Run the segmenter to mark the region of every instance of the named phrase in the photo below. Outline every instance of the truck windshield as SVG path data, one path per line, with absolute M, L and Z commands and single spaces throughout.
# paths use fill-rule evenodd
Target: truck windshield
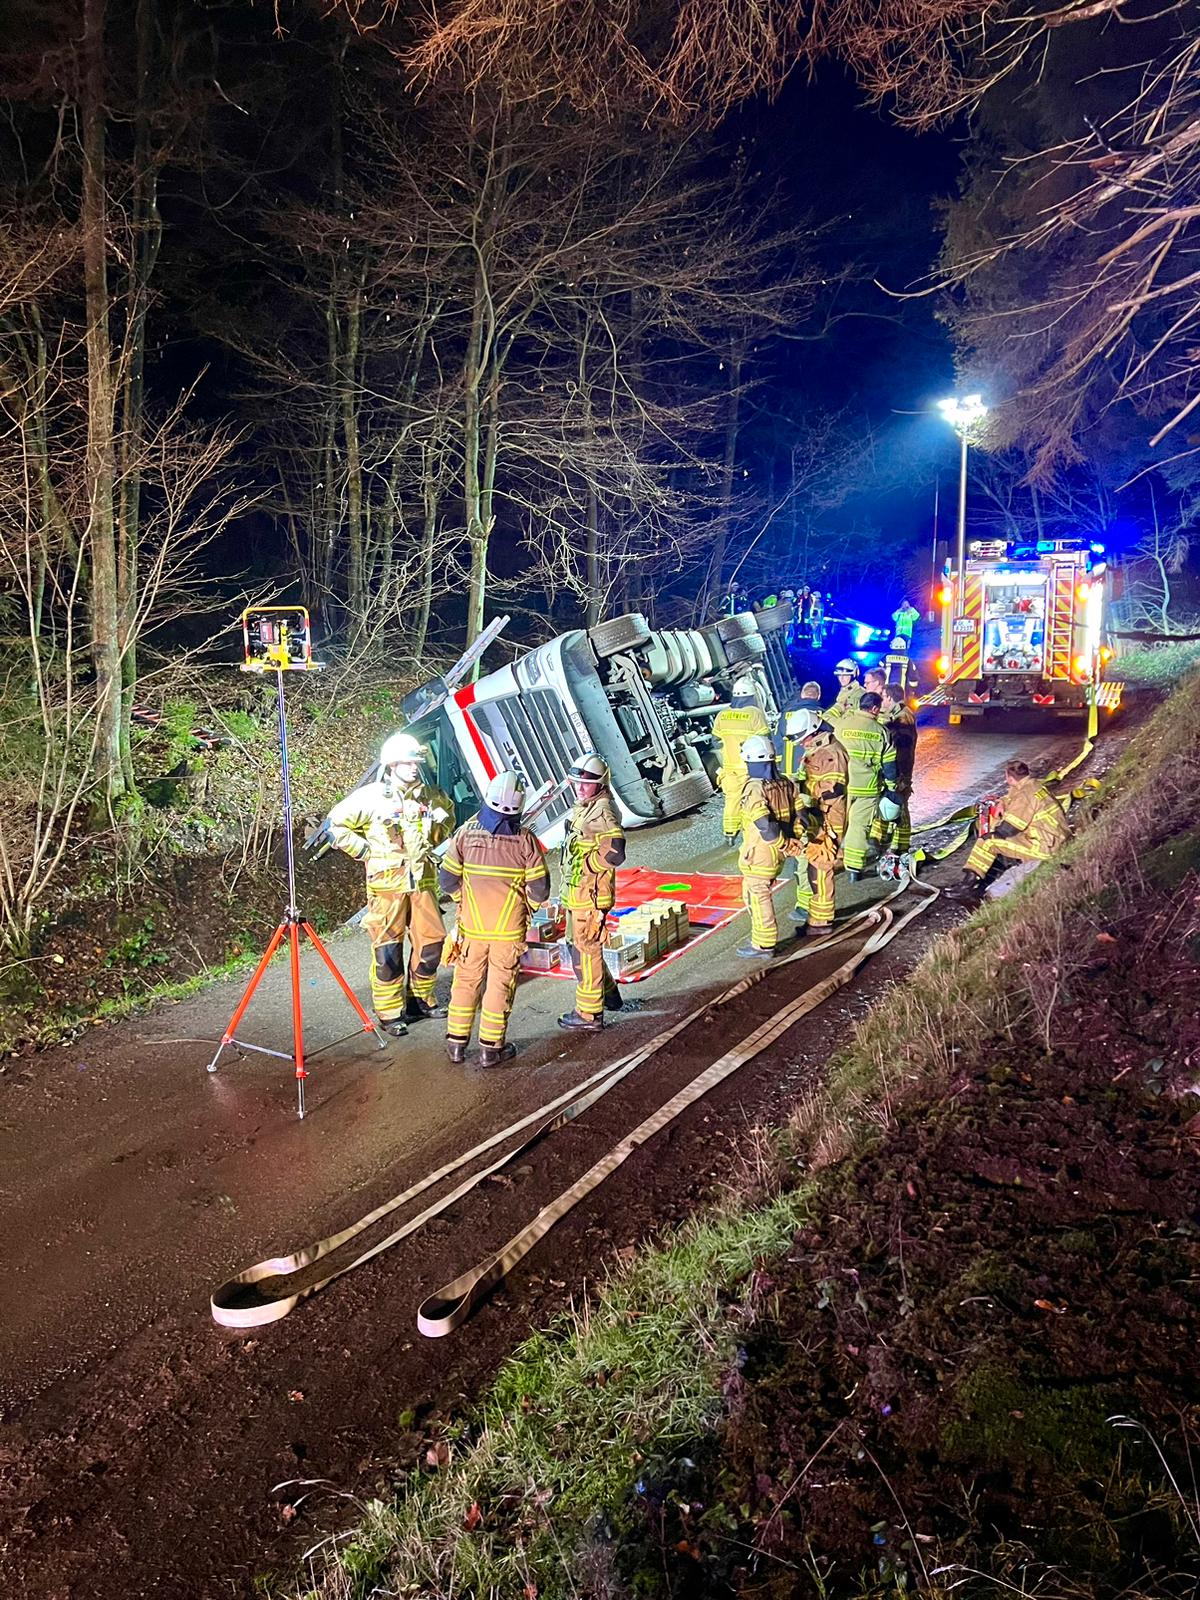
M 989 672 L 1042 672 L 1044 655 L 1046 578 L 1043 574 L 1006 572 L 985 575 L 983 585 L 983 669 Z

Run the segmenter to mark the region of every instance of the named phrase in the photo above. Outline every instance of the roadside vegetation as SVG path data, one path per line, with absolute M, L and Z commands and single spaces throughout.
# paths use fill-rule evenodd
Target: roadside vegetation
M 1193 998 L 1200 953 L 1200 840 L 1194 799 L 1200 766 L 1200 674 L 1190 676 L 1139 731 L 1094 797 L 1065 856 L 949 934 L 861 1025 L 820 1089 L 769 1142 L 753 1185 L 619 1271 L 588 1301 L 519 1348 L 476 1411 L 427 1440 L 392 1501 L 367 1504 L 358 1525 L 313 1554 L 307 1594 L 333 1600 L 382 1594 L 540 1597 L 639 1594 L 879 1597 L 918 1594 L 1162 1597 L 1194 1593 L 1200 1574 L 1200 1510 L 1191 1464 L 1199 1402 L 1193 1354 L 1200 1323 L 1196 1084 L 1200 1037 Z
M 19 1053 L 73 1034 L 85 1021 L 114 1019 L 149 999 L 183 995 L 207 979 L 235 969 L 256 955 L 279 920 L 285 899 L 279 756 L 274 684 L 221 669 L 191 673 L 157 703 L 150 695 L 133 723 L 132 753 L 139 801 L 118 823 L 96 829 L 80 814 L 65 832 L 52 871 L 34 884 L 24 933 L 0 953 L 0 1051 Z M 412 682 L 380 665 L 288 681 L 289 744 L 299 846 L 305 826 L 357 782 L 376 755 L 382 732 L 398 722 L 398 702 Z M 17 706 L 11 706 L 0 739 L 0 807 L 5 818 L 5 861 L 16 900 L 27 890 L 37 862 L 41 755 Z M 301 852 L 298 861 L 301 904 L 320 929 L 336 925 L 361 904 L 361 870 L 335 854 L 315 863 Z

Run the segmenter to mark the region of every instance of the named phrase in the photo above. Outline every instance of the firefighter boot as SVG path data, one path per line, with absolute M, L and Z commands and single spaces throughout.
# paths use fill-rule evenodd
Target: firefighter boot
M 488 1044 L 480 1043 L 479 1064 L 481 1068 L 489 1069 L 502 1067 L 516 1055 L 516 1047 L 513 1043 L 495 1044 Z
M 771 960 L 776 953 L 774 948 L 761 948 L 749 943 L 738 947 L 735 954 L 744 959 Z
M 465 1060 L 468 1041 L 463 1039 L 447 1035 L 445 1047 L 448 1059 L 455 1064 L 462 1064 Z
M 809 922 L 809 914 L 807 909 L 797 906 L 788 913 L 789 920 L 800 928 L 804 928 Z
M 983 880 L 976 872 L 964 868 L 962 872 L 960 882 L 944 891 L 947 898 L 955 902 L 970 903 L 980 899 L 983 892 Z
M 388 1036 L 399 1039 L 407 1036 L 407 1024 L 402 1018 L 384 1019 L 378 1019 L 380 1029 Z
M 618 1012 L 623 1009 L 624 1002 L 618 985 L 611 981 L 606 984 L 604 994 L 604 1010 Z
M 406 1004 L 405 1017 L 408 1022 L 437 1018 L 444 1018 L 447 1014 L 445 1008 L 420 998 L 414 995 L 410 995 Z
M 576 1011 L 571 1011 L 559 1017 L 558 1024 L 561 1028 L 570 1031 L 578 1031 L 597 1032 L 602 1030 L 604 1026 L 603 1017 L 599 1015 L 595 1016 L 586 1016 Z

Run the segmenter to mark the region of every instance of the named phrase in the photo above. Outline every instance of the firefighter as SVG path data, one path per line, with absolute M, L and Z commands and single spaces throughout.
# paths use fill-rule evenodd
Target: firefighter
M 579 757 L 567 774 L 577 800 L 568 821 L 563 851 L 562 901 L 568 912 L 568 935 L 577 983 L 574 1010 L 558 1018 L 560 1027 L 570 1030 L 597 1031 L 603 1026 L 603 1009 L 621 1009 L 620 991 L 606 968 L 603 952 L 607 914 L 614 904 L 617 870 L 625 860 L 626 842 L 608 785 L 609 768 L 602 758 L 591 751 Z
M 898 608 L 892 615 L 895 634 L 904 640 L 906 648 L 911 642 L 914 625 L 921 614 L 906 597 Z
M 908 654 L 908 643 L 902 636 L 898 635 L 892 639 L 884 664 L 887 683 L 897 685 L 905 698 L 916 693 L 917 683 L 916 671 Z
M 768 959 L 773 956 L 779 939 L 772 889 L 783 858 L 785 846 L 795 838 L 797 803 L 795 784 L 777 773 L 773 742 L 764 734 L 757 734 L 744 741 L 740 753 L 747 774 L 740 801 L 740 818 L 743 840 L 738 860 L 743 882 L 743 898 L 751 917 L 751 937 L 748 943 L 738 947 L 737 954 L 746 959 Z
M 834 669 L 834 673 L 839 685 L 839 689 L 833 705 L 826 711 L 826 720 L 834 725 L 850 711 L 856 710 L 865 690 L 859 681 L 860 671 L 858 663 L 849 656 L 838 661 Z
M 382 746 L 377 780 L 358 788 L 331 809 L 328 826 L 335 847 L 366 864 L 367 906 L 363 924 L 373 944 L 370 984 L 374 1008 L 385 1030 L 397 1037 L 406 1033 L 406 1021 L 441 1015 L 432 1000 L 445 932 L 438 903 L 435 847 L 447 839 L 453 823 L 453 804 L 447 795 L 421 778 L 420 763 L 426 752 L 416 737 L 402 732 L 391 736 Z M 406 989 L 403 945 L 406 933 L 410 944 Z
M 1013 760 L 1004 768 L 1008 792 L 1001 805 L 999 821 L 993 824 L 988 836 L 978 839 L 965 864 L 961 883 L 946 892 L 953 899 L 971 900 L 981 894 L 985 879 L 1000 857 L 1015 861 L 1045 862 L 1070 838 L 1070 830 L 1063 807 L 1048 788 L 1033 778 L 1025 761 Z
M 889 733 L 895 750 L 896 762 L 895 801 L 899 815 L 887 822 L 890 836 L 885 832 L 883 842 L 900 855 L 909 851 L 911 844 L 911 820 L 910 807 L 913 788 L 918 732 L 916 717 L 907 703 L 902 685 L 888 683 L 883 692 L 883 705 L 879 720 Z
M 742 790 L 746 780 L 746 768 L 740 752 L 742 744 L 752 736 L 769 736 L 769 724 L 759 699 L 755 679 L 745 674 L 733 682 L 730 704 L 719 712 L 713 722 L 713 732 L 721 747 L 720 783 L 724 797 L 723 830 L 726 845 L 733 845 L 737 838 Z
M 848 712 L 837 721 L 834 730 L 848 757 L 848 813 L 843 855 L 847 878 L 856 882 L 866 867 L 873 829 L 878 817 L 880 799 L 886 796 L 891 806 L 898 803 L 895 787 L 897 775 L 895 750 L 887 731 L 878 721 L 882 702 L 879 694 L 869 690 L 862 695 L 857 709 Z
M 876 667 L 868 670 L 863 677 L 863 692 L 872 692 L 880 695 L 881 697 L 887 681 L 887 674 L 882 668 Z
M 549 897 L 549 873 L 542 848 L 534 833 L 519 823 L 525 796 L 521 779 L 514 772 L 502 772 L 489 782 L 478 815 L 456 830 L 443 859 L 439 875 L 441 887 L 458 905 L 458 951 L 448 1011 L 446 1053 L 452 1062 L 463 1062 L 478 1010 L 480 1014 L 480 1067 L 495 1069 L 514 1056 L 516 1047 L 504 1040 L 518 977 L 530 911 Z
M 790 914 L 791 921 L 806 926 L 809 934 L 822 932 L 832 924 L 835 911 L 834 876 L 838 855 L 846 833 L 847 813 L 848 760 L 844 749 L 817 712 L 812 714 L 809 728 L 802 738 L 799 784 L 801 809 L 797 849 L 796 906 Z
M 800 742 L 812 725 L 812 712 L 820 719 L 822 694 L 820 683 L 810 679 L 800 689 L 798 695 L 789 698 L 787 707 L 780 717 L 777 743 L 782 745 L 784 753 L 784 771 L 786 776 L 795 780 L 798 776 L 802 753 Z

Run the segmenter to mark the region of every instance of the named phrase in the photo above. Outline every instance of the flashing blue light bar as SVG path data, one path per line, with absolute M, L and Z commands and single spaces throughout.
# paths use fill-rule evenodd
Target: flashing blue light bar
M 855 644 L 860 647 L 866 645 L 874 638 L 876 630 L 872 627 L 864 624 L 859 624 L 855 630 Z
M 1091 552 L 1097 554 L 1105 554 L 1106 548 L 1103 543 L 1093 542 L 1090 545 Z

